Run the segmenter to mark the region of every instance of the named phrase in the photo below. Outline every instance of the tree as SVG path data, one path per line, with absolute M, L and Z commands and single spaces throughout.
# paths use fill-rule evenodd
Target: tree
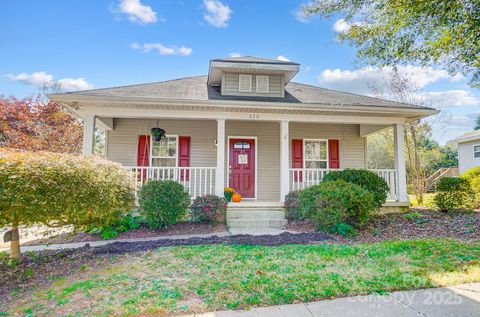
M 83 156 L 46 152 L 37 152 L 0 150 L 0 227 L 11 226 L 11 248 L 10 257 L 15 258 L 21 257 L 18 230 L 19 225 L 42 224 L 51 227 L 58 227 L 68 225 L 73 225 L 75 229 L 80 230 L 92 226 L 104 226 L 109 225 L 118 219 L 132 208 L 134 200 L 133 185 L 127 172 L 120 164 L 111 162 L 92 156 Z
M 474 130 L 480 130 L 480 115 L 476 118 L 475 123 Z
M 439 161 L 442 155 L 438 143 L 432 139 L 431 135 L 432 125 L 427 122 L 423 122 L 419 120 L 415 120 L 406 124 L 405 135 L 406 164 L 407 174 L 407 180 L 410 191 L 416 195 L 417 201 L 422 202 L 425 189 L 425 180 L 432 172 L 433 163 Z M 401 75 L 394 67 L 386 82 L 379 84 L 370 83 L 370 87 L 374 95 L 378 97 L 389 99 L 404 103 L 411 104 L 427 105 L 427 102 L 422 91 L 417 87 L 409 74 Z M 382 132 L 382 134 L 385 144 L 381 145 L 381 139 L 374 139 L 375 143 L 367 148 L 381 153 L 381 146 L 385 149 L 392 151 L 382 155 L 375 153 L 376 157 L 393 157 L 393 130 Z M 437 116 L 437 120 L 442 120 L 441 116 Z
M 0 97 L 0 147 L 18 149 L 32 151 L 46 151 L 70 153 L 79 153 L 81 148 L 83 132 L 81 122 L 77 119 L 64 112 L 59 104 L 50 102 L 40 95 L 39 96 L 20 99 L 13 97 Z
M 339 39 L 350 43 L 358 49 L 357 54 L 359 59 L 375 66 L 395 65 L 409 63 L 418 63 L 424 66 L 442 64 L 452 74 L 461 73 L 465 75 L 472 74 L 471 85 L 480 87 L 480 3 L 476 0 L 353 0 L 314 0 L 302 7 L 303 14 L 307 16 L 318 15 L 328 18 L 338 13 L 345 15 L 344 23 L 346 27 L 344 32 L 339 33 Z

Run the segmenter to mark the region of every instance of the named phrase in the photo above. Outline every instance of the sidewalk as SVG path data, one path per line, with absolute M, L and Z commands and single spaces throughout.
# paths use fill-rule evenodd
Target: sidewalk
M 395 292 L 388 295 L 372 295 L 351 297 L 307 303 L 257 308 L 247 311 L 225 311 L 188 315 L 182 317 L 280 317 L 284 316 L 305 317 L 408 317 L 412 316 L 435 317 L 480 317 L 480 283 L 472 283 L 451 287 L 399 292 Z
M 155 237 L 124 239 L 101 240 L 97 241 L 87 241 L 70 243 L 58 244 L 39 245 L 33 246 L 21 246 L 21 252 L 38 251 L 50 250 L 73 249 L 84 247 L 87 243 L 91 247 L 95 247 L 102 246 L 116 242 L 137 242 L 154 241 L 170 239 L 171 240 L 179 239 L 198 238 L 212 237 L 213 236 L 223 237 L 233 235 L 229 232 L 225 231 L 223 232 L 218 232 L 207 234 L 176 235 Z M 0 252 L 4 251 L 9 252 L 9 248 L 0 248 Z

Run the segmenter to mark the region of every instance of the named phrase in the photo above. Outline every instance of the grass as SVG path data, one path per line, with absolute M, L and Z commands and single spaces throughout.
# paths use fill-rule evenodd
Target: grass
M 99 269 L 91 269 L 57 281 L 47 289 L 35 291 L 12 305 L 12 314 L 95 316 L 181 313 L 285 304 L 301 301 L 310 301 L 342 296 L 373 293 L 384 293 L 392 291 L 480 281 L 480 243 L 465 243 L 453 240 L 438 239 L 431 240 L 403 241 L 353 245 L 291 245 L 276 247 L 246 246 L 187 246 L 162 248 L 154 251 L 118 256 L 107 265 Z
M 421 204 L 419 204 L 417 200 L 415 195 L 409 195 L 411 206 L 414 207 L 422 206 L 427 207 L 434 207 L 434 200 L 435 193 L 425 193 L 423 199 L 423 203 Z

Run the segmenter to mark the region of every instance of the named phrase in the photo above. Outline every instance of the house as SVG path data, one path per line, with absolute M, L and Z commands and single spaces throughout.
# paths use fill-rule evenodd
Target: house
M 480 130 L 476 130 L 478 131 L 468 132 L 457 138 L 448 142 L 450 144 L 458 144 L 458 155 L 459 173 L 461 174 L 467 170 L 475 167 L 480 166 Z
M 92 154 L 95 128 L 106 129 L 107 158 L 122 164 L 131 171 L 138 186 L 148 179 L 173 179 L 183 184 L 193 197 L 206 194 L 223 195 L 224 186 L 232 187 L 253 204 L 280 203 L 289 191 L 304 188 L 320 182 L 327 172 L 341 168 L 366 168 L 366 136 L 391 126 L 395 136 L 395 169 L 375 170 L 390 185 L 389 204 L 397 206 L 408 206 L 404 145 L 404 125 L 408 122 L 437 113 L 435 109 L 400 103 L 322 88 L 291 81 L 301 68 L 298 63 L 252 57 L 248 56 L 210 60 L 208 75 L 184 78 L 152 83 L 49 95 L 50 99 L 59 102 L 68 110 L 84 120 L 84 154 Z M 166 131 L 167 136 L 159 142 L 151 140 L 150 129 L 158 126 Z

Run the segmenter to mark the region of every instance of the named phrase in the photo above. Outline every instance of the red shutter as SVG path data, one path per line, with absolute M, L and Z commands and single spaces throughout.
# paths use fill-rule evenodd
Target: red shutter
M 190 167 L 190 146 L 191 140 L 190 136 L 179 136 L 179 141 L 178 162 L 178 166 L 181 167 Z M 181 170 L 180 177 L 181 181 L 185 180 L 188 181 L 189 179 L 189 171 L 185 171 Z
M 303 168 L 303 140 L 301 139 L 293 139 L 292 142 L 292 168 Z M 297 182 L 302 181 L 302 173 L 300 172 L 294 172 L 294 180 Z
M 137 153 L 137 166 L 149 166 L 149 162 L 150 162 L 149 158 L 150 150 L 150 136 L 148 135 L 140 135 L 139 137 Z
M 336 169 L 340 168 L 339 159 L 340 161 L 339 154 L 339 140 L 328 140 L 329 162 L 329 168 Z

